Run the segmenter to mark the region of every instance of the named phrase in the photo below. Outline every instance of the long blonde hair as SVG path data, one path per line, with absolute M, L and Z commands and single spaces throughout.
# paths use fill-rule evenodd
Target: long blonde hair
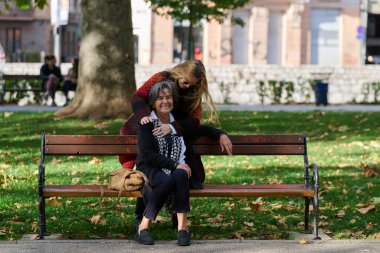
M 196 79 L 200 81 L 194 88 L 194 93 L 190 94 L 184 96 L 184 100 L 189 102 L 190 106 L 189 110 L 189 114 L 192 115 L 197 108 L 202 104 L 202 99 L 206 106 L 207 116 L 207 120 L 219 124 L 219 116 L 214 104 L 211 96 L 208 89 L 208 84 L 206 76 L 206 72 L 205 68 L 203 64 L 200 60 L 189 60 L 177 65 L 168 71 L 173 79 L 178 83 L 178 79 L 183 78 L 187 80 Z

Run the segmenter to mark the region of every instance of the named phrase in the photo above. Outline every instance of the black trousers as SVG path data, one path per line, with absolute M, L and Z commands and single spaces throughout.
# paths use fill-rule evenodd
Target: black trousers
M 157 172 L 152 180 L 153 190 L 148 199 L 147 204 L 143 212 L 142 213 L 144 202 L 140 197 L 137 201 L 136 206 L 136 214 L 137 218 L 144 216 L 150 220 L 155 220 L 156 216 L 163 206 L 169 194 L 174 191 L 175 195 L 175 201 L 177 213 L 186 213 L 190 211 L 189 196 L 189 182 L 188 177 L 186 171 L 179 169 L 175 169 L 170 176 L 161 171 Z

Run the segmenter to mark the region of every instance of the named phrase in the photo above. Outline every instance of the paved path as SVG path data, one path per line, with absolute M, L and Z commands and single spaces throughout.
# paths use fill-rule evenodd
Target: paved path
M 177 246 L 175 241 L 158 241 L 154 246 L 148 246 L 140 245 L 133 241 L 127 240 L 47 240 L 41 241 L 21 240 L 10 242 L 0 242 L 0 253 L 39 253 L 43 252 L 62 253 L 70 252 L 81 253 L 98 253 L 110 252 L 114 253 L 123 252 L 143 253 L 147 252 L 152 253 L 174 253 L 189 252 L 205 253 L 209 252 L 224 253 L 233 253 L 237 252 L 248 253 L 313 253 L 317 252 L 330 253 L 358 253 L 363 252 L 380 253 L 380 240 L 331 240 L 313 241 L 308 244 L 300 244 L 298 241 L 288 240 L 206 240 L 208 241 L 198 240 L 192 241 L 192 245 L 188 247 L 181 247 Z
M 217 105 L 217 108 L 221 110 L 244 111 L 287 111 L 291 112 L 296 111 L 311 111 L 315 110 L 332 111 L 373 111 L 380 112 L 380 105 L 332 105 L 326 106 L 304 105 Z M 35 112 L 56 111 L 63 107 L 39 106 L 25 106 L 9 105 L 1 106 L 0 104 L 0 111 L 4 112 L 6 111 L 10 112 L 31 111 Z

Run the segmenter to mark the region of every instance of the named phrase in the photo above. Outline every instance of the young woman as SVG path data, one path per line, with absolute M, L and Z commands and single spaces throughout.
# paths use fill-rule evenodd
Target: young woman
M 148 107 L 148 95 L 154 85 L 159 82 L 164 81 L 173 81 L 177 87 L 178 93 L 178 100 L 172 113 L 175 119 L 171 124 L 161 123 L 156 129 L 152 130 L 155 136 L 162 136 L 175 132 L 179 134 L 190 134 L 194 132 L 199 128 L 202 117 L 202 98 L 208 109 L 208 115 L 209 119 L 218 121 L 218 117 L 210 95 L 208 91 L 208 85 L 206 77 L 206 71 L 202 62 L 198 60 L 189 60 L 170 69 L 155 74 L 138 89 L 132 96 L 131 101 L 134 114 L 128 119 L 120 131 L 120 135 L 137 134 L 137 123 L 142 124 L 153 122 Z M 201 188 L 205 178 L 204 168 L 199 155 L 195 155 L 192 151 L 192 147 L 188 138 L 185 138 L 185 142 L 189 164 L 192 170 L 192 175 L 190 179 L 190 188 Z M 136 156 L 130 155 L 120 155 L 119 160 L 125 169 L 133 169 L 135 162 Z M 136 226 L 140 223 L 145 206 L 141 198 L 138 198 L 136 204 Z M 228 154 L 232 154 L 232 145 L 227 135 L 220 136 L 220 145 Z M 177 219 L 174 215 L 173 220 L 174 226 L 176 226 Z
M 175 84 L 169 81 L 164 81 L 156 84 L 151 88 L 148 99 L 148 106 L 152 110 L 149 116 L 149 122 L 138 124 L 138 141 L 139 153 L 136 161 L 137 169 L 141 171 L 148 177 L 150 186 L 153 187 L 151 191 L 144 189 L 143 193 L 146 206 L 143 212 L 143 216 L 137 230 L 136 241 L 142 244 L 154 244 L 154 241 L 150 235 L 149 230 L 149 223 L 156 218 L 158 213 L 171 193 L 174 193 L 174 204 L 178 221 L 178 245 L 183 246 L 190 245 L 190 238 L 186 224 L 187 214 L 190 210 L 189 197 L 190 179 L 192 175 L 192 170 L 188 164 L 188 161 L 184 137 L 176 133 L 170 133 L 162 134 L 162 125 L 174 122 L 175 120 L 172 113 L 174 106 L 178 104 L 175 87 Z M 192 133 L 191 136 L 207 134 L 215 138 L 220 138 L 227 135 L 223 131 L 211 127 L 201 126 L 197 131 Z

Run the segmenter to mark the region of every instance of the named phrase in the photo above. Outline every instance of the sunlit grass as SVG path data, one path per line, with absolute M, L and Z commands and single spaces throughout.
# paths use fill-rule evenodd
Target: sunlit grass
M 328 112 L 231 112 L 223 111 L 220 116 L 223 129 L 231 134 L 306 133 L 308 138 L 309 162 L 317 163 L 320 168 L 321 192 L 320 228 L 335 238 L 374 238 L 380 229 L 379 220 L 380 214 L 378 200 L 380 196 L 380 181 L 378 177 L 365 177 L 362 166 L 366 165 L 379 169 L 380 153 L 380 113 Z M 51 113 L 0 113 L 0 240 L 19 239 L 24 233 L 38 233 L 37 176 L 37 168 L 40 157 L 40 132 L 55 134 L 118 134 L 123 122 L 119 120 L 112 120 L 99 123 L 93 121 L 67 120 L 56 120 Z M 192 239 L 225 239 L 238 238 L 261 239 L 289 239 L 288 231 L 302 230 L 304 200 L 300 198 L 191 198 L 192 209 L 190 216 Z M 65 238 L 134 238 L 134 199 L 124 199 L 116 209 L 108 210 L 97 204 L 99 198 L 59 198 L 47 201 L 47 227 L 49 232 L 62 233 Z M 203 158 L 207 173 L 206 183 L 220 184 L 299 183 L 303 183 L 303 158 L 290 156 L 225 157 L 209 156 Z M 98 161 L 90 157 L 47 157 L 46 184 L 64 184 L 101 183 L 105 174 L 120 167 L 117 157 L 98 157 Z M 176 235 L 165 212 L 160 212 L 160 221 L 152 225 L 152 234 L 157 239 L 175 239 Z M 375 207 L 365 214 L 361 214 L 358 210 L 375 203 Z M 107 199 L 105 205 L 111 205 L 116 199 Z M 260 207 L 258 211 L 253 210 L 252 201 Z M 90 219 L 99 214 L 100 218 L 96 223 Z

